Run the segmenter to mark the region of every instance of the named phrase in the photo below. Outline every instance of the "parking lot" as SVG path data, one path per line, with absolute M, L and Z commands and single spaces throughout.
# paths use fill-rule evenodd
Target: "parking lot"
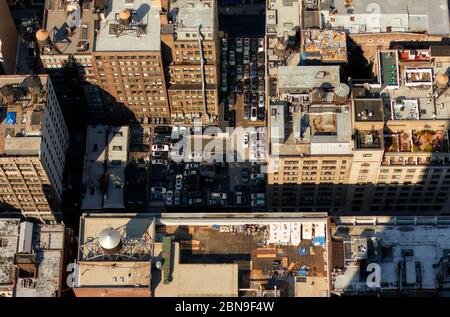
M 224 106 L 226 112 L 231 112 L 233 117 L 233 122 L 235 126 L 244 127 L 264 125 L 266 117 L 265 78 L 265 59 L 264 38 L 245 38 L 223 38 L 221 44 L 221 87 L 222 99 Z

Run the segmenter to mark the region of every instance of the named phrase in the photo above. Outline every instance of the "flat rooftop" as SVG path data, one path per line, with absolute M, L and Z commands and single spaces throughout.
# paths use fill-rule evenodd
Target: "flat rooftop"
M 426 1 L 416 0 L 409 0 L 389 1 L 385 0 L 377 2 L 377 8 L 379 8 L 381 15 L 388 19 L 394 20 L 396 15 L 405 15 L 409 17 L 409 31 L 415 32 L 426 31 L 430 34 L 438 34 L 447 35 L 450 33 L 448 8 L 448 0 L 430 0 Z M 321 2 L 321 11 L 329 11 L 332 7 L 337 11 L 335 15 L 357 15 L 359 14 L 366 15 L 368 8 L 373 2 L 370 0 L 365 0 L 351 1 L 351 5 L 347 7 L 346 1 L 325 0 Z
M 48 77 L 44 75 L 33 77 L 29 77 L 17 75 L 0 76 L 0 103 L 3 107 L 0 110 L 0 155 L 20 155 L 35 156 L 39 155 L 41 147 L 41 130 L 44 118 L 44 110 L 47 99 L 47 93 Z M 30 90 L 30 82 L 39 87 L 33 94 Z
M 135 0 L 131 2 L 124 0 L 106 0 L 105 22 L 101 22 L 99 30 L 96 34 L 94 50 L 98 52 L 137 51 L 160 51 L 160 15 L 161 8 L 157 6 L 149 0 Z M 129 27 L 119 27 L 118 13 L 125 8 L 133 13 L 131 15 L 132 22 L 130 22 Z
M 20 219 L 0 219 L 0 239 L 2 242 L 2 246 L 0 249 L 0 285 L 8 285 L 12 286 L 15 282 L 16 268 L 14 264 L 14 256 L 17 252 L 19 237 L 19 231 Z
M 174 29 L 175 33 L 190 32 L 188 33 L 197 32 L 198 26 L 201 25 L 201 31 L 205 37 L 205 38 L 212 39 L 216 31 L 214 22 L 215 20 L 215 15 L 214 8 L 207 4 L 199 0 L 190 1 L 186 0 L 178 0 L 171 2 L 169 16 L 174 22 Z M 187 39 L 181 34 L 179 34 L 179 38 Z
M 326 249 L 326 227 L 325 218 L 310 222 L 300 219 L 286 220 L 277 219 L 258 220 L 259 224 L 252 224 L 250 218 L 245 222 L 242 218 L 234 225 L 224 224 L 218 219 L 216 225 L 194 225 L 178 226 L 166 224 L 162 234 L 167 235 L 173 235 L 180 246 L 180 265 L 236 265 L 238 272 L 238 288 L 257 289 L 262 286 L 266 289 L 273 289 L 273 285 L 277 285 L 277 289 L 281 290 L 281 296 L 293 296 L 298 292 L 306 294 L 315 292 L 297 285 L 294 281 L 298 278 L 317 278 L 324 281 L 327 286 Z M 322 283 L 319 283 L 315 294 L 327 295 L 328 287 L 324 288 Z M 225 285 L 232 285 L 228 276 Z M 248 291 L 238 295 L 251 295 Z M 234 273 L 234 268 L 229 267 L 226 272 L 230 270 Z M 292 272 L 286 275 L 287 271 Z
M 282 66 L 278 68 L 278 88 L 282 94 L 284 92 L 294 91 L 298 89 L 307 89 L 320 88 L 329 89 L 333 88 L 340 83 L 340 70 L 339 66 Z
M 436 289 L 440 286 L 437 279 L 440 272 L 446 271 L 447 260 L 450 250 L 450 243 L 448 237 L 450 233 L 450 227 L 446 225 L 435 226 L 427 225 L 380 225 L 376 226 L 368 225 L 358 225 L 356 226 L 339 226 L 333 235 L 345 244 L 348 243 L 348 247 L 344 247 L 344 254 L 334 256 L 343 256 L 346 264 L 343 273 L 333 276 L 334 290 L 367 292 L 365 277 L 368 275 L 364 271 L 364 263 L 379 263 L 381 267 L 381 289 L 386 290 L 398 290 L 398 284 L 400 280 L 398 263 L 404 263 L 406 255 L 412 256 L 415 267 L 420 266 L 420 275 L 414 275 L 417 282 L 413 285 L 403 286 L 403 290 Z M 349 245 L 361 239 L 368 239 L 367 255 L 362 257 L 363 262 L 359 265 L 354 259 L 357 250 Z
M 300 6 L 297 0 L 272 0 L 267 2 L 266 21 L 267 33 L 276 33 L 278 37 L 285 38 L 291 31 L 299 28 L 300 18 Z
M 180 263 L 180 243 L 173 243 L 172 246 L 173 261 L 172 280 L 168 285 L 161 282 L 153 281 L 154 297 L 238 297 L 238 264 L 222 263 L 200 263 L 192 264 Z M 155 255 L 162 253 L 162 243 L 155 244 Z
M 67 1 L 63 0 L 56 0 L 52 1 L 46 1 L 46 13 L 43 27 L 49 32 L 50 39 L 61 54 L 88 54 L 92 52 L 96 15 L 94 12 L 94 1 L 82 0 L 78 4 L 72 5 L 67 5 Z M 67 28 L 72 30 L 68 33 Z
M 354 99 L 355 109 L 355 120 L 363 122 L 384 121 L 383 101 L 380 99 Z

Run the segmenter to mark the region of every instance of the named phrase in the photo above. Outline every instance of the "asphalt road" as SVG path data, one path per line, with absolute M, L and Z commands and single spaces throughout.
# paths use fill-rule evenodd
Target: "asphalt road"
M 219 29 L 227 33 L 229 37 L 233 38 L 240 37 L 259 37 L 264 36 L 265 30 L 265 14 L 261 14 L 259 15 L 219 15 Z

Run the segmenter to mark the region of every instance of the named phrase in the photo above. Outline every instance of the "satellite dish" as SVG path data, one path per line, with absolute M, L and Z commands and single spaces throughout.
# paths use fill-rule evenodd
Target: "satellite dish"
M 105 253 L 112 254 L 118 253 L 121 247 L 121 238 L 120 233 L 116 230 L 112 228 L 108 228 L 101 231 L 98 238 L 99 243 Z

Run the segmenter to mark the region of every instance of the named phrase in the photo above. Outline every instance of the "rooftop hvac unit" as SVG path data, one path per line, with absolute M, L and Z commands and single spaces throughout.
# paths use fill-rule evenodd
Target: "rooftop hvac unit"
M 33 227 L 33 223 L 29 222 L 22 222 L 20 225 L 19 244 L 18 249 L 18 253 L 24 253 L 28 254 L 31 253 L 32 249 L 32 239 Z

